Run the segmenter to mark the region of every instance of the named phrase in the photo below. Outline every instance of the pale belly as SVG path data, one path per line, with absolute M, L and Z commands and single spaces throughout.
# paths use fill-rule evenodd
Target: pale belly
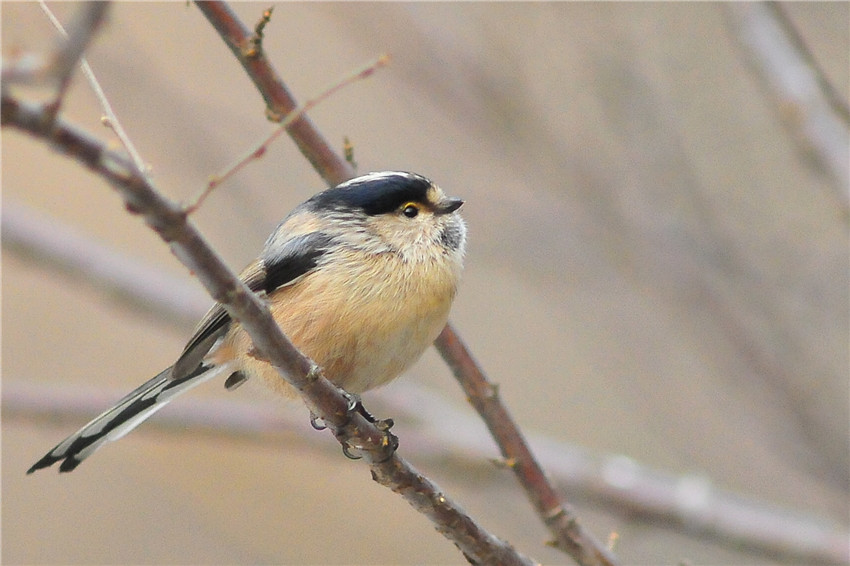
M 406 276 L 400 269 L 370 275 L 370 281 L 378 281 L 369 288 L 352 290 L 349 286 L 337 284 L 331 288 L 319 281 L 333 282 L 328 278 L 306 278 L 297 285 L 277 292 L 269 303 L 272 313 L 284 332 L 298 349 L 323 368 L 325 377 L 349 392 L 357 394 L 382 385 L 397 377 L 412 365 L 435 339 L 446 323 L 455 290 L 454 277 L 429 277 L 426 281 L 406 279 L 402 282 L 392 279 Z M 275 391 L 290 397 L 295 393 L 271 365 L 245 354 L 251 350 L 251 340 L 237 324 L 208 358 L 214 362 L 220 362 L 235 356 L 243 360 L 239 369 L 249 378 L 260 378 Z

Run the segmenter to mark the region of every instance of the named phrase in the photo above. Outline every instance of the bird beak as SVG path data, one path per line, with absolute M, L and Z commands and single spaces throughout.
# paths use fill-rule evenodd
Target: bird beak
M 455 211 L 461 207 L 464 203 L 463 199 L 451 198 L 446 198 L 441 201 L 434 209 L 434 214 L 439 215 L 451 213 Z

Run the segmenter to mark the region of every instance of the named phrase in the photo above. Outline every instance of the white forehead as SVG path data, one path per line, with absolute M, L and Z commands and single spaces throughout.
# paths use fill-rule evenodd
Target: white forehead
M 366 182 L 397 178 L 406 179 L 411 181 L 425 179 L 422 176 L 407 172 L 401 171 L 380 171 L 378 172 L 370 172 L 339 184 L 338 187 L 345 188 L 355 184 L 368 183 Z

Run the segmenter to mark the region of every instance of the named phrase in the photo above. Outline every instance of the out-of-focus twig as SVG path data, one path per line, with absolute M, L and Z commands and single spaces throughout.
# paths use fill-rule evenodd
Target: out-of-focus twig
M 789 16 L 786 9 L 781 2 L 772 1 L 767 5 L 775 14 L 777 21 L 782 27 L 788 39 L 795 47 L 799 55 L 803 59 L 810 70 L 815 76 L 821 90 L 838 118 L 844 123 L 845 127 L 850 128 L 850 105 L 844 96 L 835 87 L 822 67 L 818 62 Z
M 281 121 L 298 107 L 294 97 L 283 83 L 262 49 L 261 37 L 250 31 L 239 19 L 225 2 L 215 1 L 197 1 L 196 5 L 219 34 L 242 65 L 266 102 L 268 115 L 272 120 Z M 348 162 L 338 159 L 335 153 L 307 115 L 302 115 L 288 126 L 287 130 L 301 152 L 329 185 L 335 185 L 354 176 L 355 172 Z
M 843 214 L 850 219 L 850 128 L 846 104 L 836 104 L 834 91 L 790 22 L 776 4 L 759 2 L 724 3 L 730 30 L 744 57 L 773 103 L 783 124 L 787 127 L 799 148 L 830 177 Z
M 622 455 L 593 456 L 576 447 L 533 434 L 527 439 L 555 484 L 575 496 L 611 508 L 614 512 L 647 517 L 698 536 L 738 544 L 748 549 L 784 559 L 815 563 L 850 563 L 850 547 L 844 544 L 849 535 L 842 528 L 713 488 L 709 480 L 698 476 L 676 476 L 647 468 Z M 155 266 L 144 265 L 70 229 L 57 220 L 39 215 L 14 202 L 4 202 L 1 222 L 4 251 L 37 263 L 42 269 L 55 270 L 118 300 L 120 305 L 170 323 L 183 330 L 192 326 L 207 309 L 209 301 L 184 278 L 170 277 Z M 405 433 L 405 444 L 420 457 L 459 460 L 464 468 L 493 456 L 493 449 L 485 440 L 481 422 L 452 408 L 445 400 L 405 380 L 372 395 L 387 404 L 386 411 L 418 425 Z M 302 418 L 280 413 L 278 404 L 259 408 L 254 400 L 246 403 L 235 397 L 224 401 L 197 399 L 173 405 L 152 420 L 161 426 L 198 429 L 253 438 L 280 435 L 280 426 L 299 427 L 305 424 Z M 3 388 L 3 414 L 33 419 L 84 421 L 124 392 L 39 387 L 7 380 Z
M 48 269 L 57 271 L 71 279 L 92 287 L 103 296 L 117 299 L 123 305 L 132 307 L 138 314 L 166 321 L 184 329 L 193 327 L 210 305 L 209 299 L 183 277 L 175 277 L 92 240 L 54 218 L 43 215 L 7 199 L 0 210 L 0 238 L 4 251 Z
M 593 456 L 575 447 L 540 436 L 530 435 L 529 440 L 555 482 L 562 488 L 587 501 L 608 507 L 621 514 L 640 517 L 670 525 L 698 537 L 726 544 L 733 543 L 755 554 L 786 561 L 810 564 L 850 564 L 849 534 L 839 526 L 756 501 L 713 487 L 709 479 L 701 476 L 675 476 L 646 468 L 624 456 Z M 492 454 L 492 447 L 482 441 L 479 420 L 450 408 L 442 397 L 409 383 L 399 383 L 373 394 L 402 421 L 416 422 L 404 434 L 405 446 L 415 451 L 419 458 L 439 460 L 444 467 L 458 466 L 458 470 L 469 471 L 470 466 L 483 465 Z M 296 411 L 281 411 L 279 403 L 266 403 L 234 397 L 228 399 L 197 397 L 170 406 L 150 420 L 142 430 L 196 431 L 242 438 L 249 442 L 277 442 L 289 431 L 298 431 L 289 441 L 307 443 L 313 449 L 329 449 L 330 445 L 306 439 L 305 433 L 312 429 Z M 120 390 L 25 383 L 7 377 L 3 387 L 2 410 L 5 419 L 75 425 L 86 420 L 126 392 Z
M 470 562 L 527 565 L 532 562 L 506 543 L 485 530 L 389 446 L 386 433 L 359 413 L 350 411 L 350 399 L 323 376 L 321 369 L 297 350 L 281 331 L 265 304 L 241 282 L 208 245 L 179 205 L 167 199 L 123 156 L 109 150 L 98 140 L 70 125 L 44 108 L 24 102 L 4 93 L 0 121 L 3 127 L 12 127 L 40 139 L 89 168 L 111 184 L 121 195 L 129 212 L 143 216 L 147 224 L 168 244 L 180 261 L 196 275 L 211 295 L 248 332 L 258 355 L 267 360 L 301 395 L 308 408 L 325 423 L 342 445 L 356 449 L 370 466 L 375 480 L 401 495 L 418 511 L 428 517 L 439 531 L 456 545 Z
M 94 37 L 98 29 L 105 19 L 111 3 L 105 2 L 85 2 L 77 12 L 73 21 L 68 27 L 69 31 L 45 63 L 32 56 L 27 56 L 9 61 L 3 60 L 2 81 L 5 85 L 16 83 L 33 84 L 55 83 L 60 85 L 60 89 L 64 89 L 77 64 Z
M 61 78 L 71 74 L 95 35 L 98 29 L 105 19 L 110 6 L 110 2 L 88 2 L 83 5 L 72 22 L 68 27 L 70 31 L 65 34 L 65 45 L 58 50 L 50 66 L 49 73 Z
M 498 413 L 479 412 L 492 430 L 502 430 L 502 435 L 494 437 L 500 443 L 509 438 L 512 445 L 522 446 L 523 461 L 521 466 L 513 468 L 543 521 L 551 530 L 559 547 L 583 566 L 615 564 L 614 555 L 585 531 L 566 505 L 562 503 L 538 465 L 512 420 L 499 424 L 488 421 Z M 204 1 L 196 3 L 240 61 L 273 112 L 283 115 L 293 111 L 297 106 L 285 85 L 257 45 L 257 37 L 252 35 L 225 3 Z M 287 130 L 317 170 L 331 186 L 353 177 L 354 171 L 352 165 L 330 147 L 312 124 L 306 124 L 303 131 Z M 440 348 L 438 337 L 438 347 L 449 365 L 454 368 L 464 368 L 454 373 L 465 389 L 486 389 L 489 385 L 480 381 L 485 375 L 459 338 L 451 350 Z M 452 326 L 448 324 L 440 336 L 457 336 Z M 492 403 L 502 408 L 501 414 L 508 415 L 498 398 L 493 398 Z M 534 481 L 528 481 L 529 470 L 538 470 Z M 320 164 L 310 156 L 323 156 Z
M 81 69 L 99 102 L 104 113 L 102 120 L 105 125 L 114 131 L 139 171 L 143 173 L 147 171 L 147 166 L 115 113 L 108 99 L 86 58 L 82 56 L 80 60 Z M 40 0 L 39 3 L 43 12 L 63 37 L 69 37 L 61 23 L 51 11 L 44 0 Z

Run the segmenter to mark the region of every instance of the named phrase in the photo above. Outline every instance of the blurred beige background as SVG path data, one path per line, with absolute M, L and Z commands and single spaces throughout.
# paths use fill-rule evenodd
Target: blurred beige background
M 310 116 L 336 146 L 350 136 L 360 170 L 403 169 L 424 173 L 465 200 L 471 240 L 465 280 L 451 317 L 524 429 L 602 453 L 622 454 L 654 468 L 709 477 L 715 486 L 848 526 L 848 228 L 831 181 L 800 154 L 730 37 L 721 4 L 336 4 L 276 4 L 264 45 L 283 78 L 302 101 L 384 51 L 393 55 L 392 66 L 324 101 Z M 150 424 L 100 452 L 72 474 L 23 472 L 49 449 L 81 424 L 4 416 L 2 434 L 2 561 L 9 564 L 175 563 L 463 563 L 463 557 L 403 500 L 372 482 L 365 466 L 344 459 L 328 435 L 302 431 L 259 442 L 185 430 L 168 434 Z M 261 100 L 230 53 L 193 5 L 118 3 L 88 56 L 110 99 L 164 192 L 184 201 L 269 130 Z M 127 308 L 113 299 L 4 249 L 2 268 L 2 382 L 96 386 L 119 396 L 172 362 L 192 330 Z M 19 133 L 2 131 L 2 204 L 25 204 L 126 255 L 188 280 L 190 276 L 155 235 L 124 211 L 119 198 L 98 178 Z M 213 194 L 194 220 L 236 271 L 250 261 L 280 217 L 323 185 L 289 140 L 281 139 L 267 154 Z M 403 453 L 496 534 L 545 564 L 570 561 L 544 544 L 548 537 L 509 475 L 492 466 L 458 467 L 405 450 L 404 436 L 416 423 L 398 422 Z M 764 564 L 781 560 L 690 535 L 578 499 L 577 512 L 599 538 L 618 532 L 617 552 L 625 563 Z M 850 4 L 789 4 L 785 8 L 839 92 L 848 93 Z M 35 3 L 2 4 L 2 54 L 47 50 L 55 35 Z M 470 411 L 448 371 L 432 350 L 404 379 L 437 391 L 458 410 Z M 107 139 L 96 101 L 78 76 L 63 111 L 66 117 Z M 227 393 L 211 383 L 192 397 L 267 401 L 257 392 Z M 266 4 L 236 4 L 243 21 L 253 26 Z M 76 7 L 61 3 L 55 12 L 66 23 Z M 282 410 L 306 413 L 296 403 Z

